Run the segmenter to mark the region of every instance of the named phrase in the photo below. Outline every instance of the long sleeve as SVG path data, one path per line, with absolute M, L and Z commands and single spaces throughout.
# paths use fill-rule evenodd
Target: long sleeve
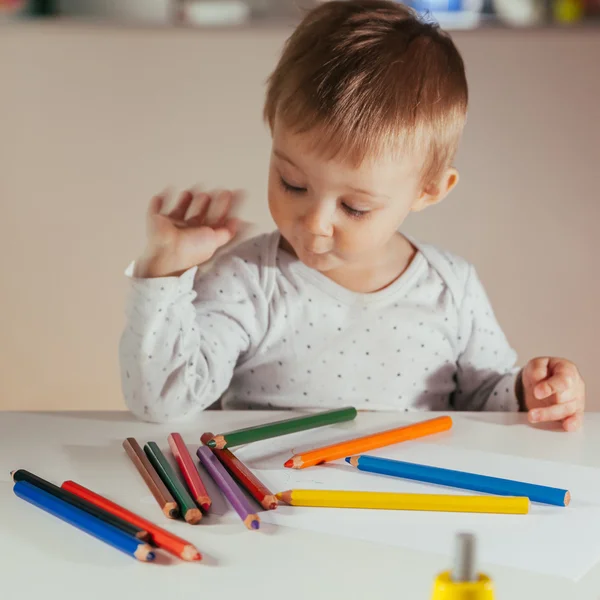
M 457 366 L 456 383 L 457 387 L 453 397 L 454 408 L 458 410 L 479 411 L 518 411 L 518 403 L 515 392 L 515 383 L 519 370 L 515 365 L 517 357 L 515 352 L 509 344 L 495 316 L 486 293 L 473 267 L 470 266 L 459 316 L 459 337 L 460 353 Z
M 147 421 L 164 422 L 188 417 L 208 407 L 220 398 L 229 385 L 237 362 L 254 351 L 264 335 L 268 316 L 268 304 L 265 291 L 264 270 L 259 263 L 260 256 L 225 255 L 206 273 L 198 277 L 197 268 L 190 269 L 180 276 L 151 279 L 130 278 L 131 286 L 126 312 L 126 325 L 120 340 L 119 353 L 123 394 L 127 407 L 139 418 Z

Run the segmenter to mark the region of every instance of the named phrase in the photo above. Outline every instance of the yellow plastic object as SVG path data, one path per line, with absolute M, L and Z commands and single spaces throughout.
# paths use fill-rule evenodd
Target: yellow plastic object
M 451 572 L 447 571 L 439 575 L 435 581 L 431 600 L 494 600 L 494 592 L 492 580 L 488 576 L 481 574 L 478 575 L 478 580 L 469 582 L 456 582 L 452 580 Z
M 573 23 L 581 20 L 584 15 L 584 4 L 582 0 L 555 0 L 553 7 L 554 19 L 561 23 Z

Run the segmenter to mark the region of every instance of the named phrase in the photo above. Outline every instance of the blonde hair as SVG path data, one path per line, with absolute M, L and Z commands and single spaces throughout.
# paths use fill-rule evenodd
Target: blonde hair
M 264 117 L 273 131 L 276 119 L 297 133 L 315 131 L 314 148 L 331 158 L 340 157 L 357 166 L 367 158 L 373 159 L 385 151 L 420 151 L 424 161 L 422 175 L 424 185 L 436 183 L 454 159 L 465 122 L 468 100 L 468 90 L 463 61 L 451 38 L 434 24 L 425 22 L 412 10 L 401 4 L 384 0 L 344 0 L 326 2 L 308 13 L 286 43 L 278 64 L 268 80 Z

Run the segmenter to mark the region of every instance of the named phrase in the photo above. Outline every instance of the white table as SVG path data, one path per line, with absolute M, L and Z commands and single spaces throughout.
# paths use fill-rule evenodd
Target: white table
M 429 600 L 435 575 L 451 566 L 443 556 L 266 525 L 258 532 L 247 532 L 234 515 L 207 517 L 197 527 L 165 520 L 126 457 L 120 443 L 125 437 L 134 436 L 141 442 L 155 440 L 165 449 L 169 432 L 178 430 L 189 444 L 197 444 L 203 431 L 223 431 L 280 418 L 278 413 L 206 411 L 196 422 L 165 426 L 137 422 L 129 413 L 0 413 L 0 597 L 13 600 L 38 598 L 95 599 L 235 598 L 258 599 L 267 595 L 288 600 L 312 598 L 342 599 L 395 598 L 402 600 Z M 68 478 L 106 495 L 196 544 L 206 557 L 201 564 L 189 564 L 164 555 L 153 564 L 141 564 L 14 497 L 9 471 L 23 467 L 58 484 Z M 454 414 L 453 434 L 443 443 L 461 448 L 471 448 L 596 467 L 600 467 L 600 414 L 587 414 L 584 429 L 574 435 L 527 425 L 522 414 Z M 479 567 L 494 579 L 497 599 L 587 600 L 600 598 L 600 564 L 578 583 L 484 563 Z M 355 431 L 389 426 L 390 415 L 366 413 L 358 416 Z M 404 413 L 402 420 L 423 420 L 423 413 Z

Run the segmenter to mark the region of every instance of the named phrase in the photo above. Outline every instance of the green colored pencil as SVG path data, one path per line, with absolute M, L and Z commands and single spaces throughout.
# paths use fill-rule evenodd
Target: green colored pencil
M 180 511 L 186 522 L 193 524 L 198 523 L 202 517 L 202 513 L 195 503 L 182 481 L 178 478 L 174 470 L 158 446 L 155 442 L 148 442 L 144 447 L 144 451 L 165 485 L 174 497 L 180 507 Z
M 207 444 L 211 448 L 222 449 L 289 434 L 345 421 L 353 420 L 357 414 L 356 408 L 351 407 L 343 408 L 315 414 L 307 415 L 238 430 L 214 436 Z

